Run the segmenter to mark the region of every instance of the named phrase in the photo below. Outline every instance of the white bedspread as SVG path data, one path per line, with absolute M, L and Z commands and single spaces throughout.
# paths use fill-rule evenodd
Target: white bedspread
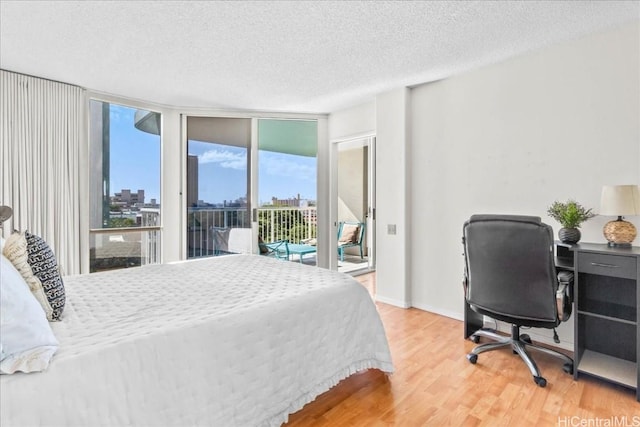
M 157 265 L 65 278 L 67 301 L 63 321 L 51 324 L 61 346 L 45 373 L 4 375 L 0 377 L 0 423 L 3 427 L 47 425 L 66 426 L 193 426 L 228 426 L 281 425 L 289 415 L 344 378 L 357 371 L 369 368 L 392 372 L 393 368 L 383 326 L 368 292 L 351 277 L 327 270 L 253 255 L 233 255 L 166 265 Z

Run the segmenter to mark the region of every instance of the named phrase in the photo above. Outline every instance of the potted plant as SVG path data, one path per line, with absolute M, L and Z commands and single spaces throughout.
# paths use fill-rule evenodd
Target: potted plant
M 592 209 L 587 209 L 577 202 L 573 200 L 569 200 L 565 203 L 555 201 L 547 210 L 548 215 L 560 223 L 562 227 L 558 232 L 558 236 L 561 241 L 567 243 L 576 243 L 580 240 L 581 236 L 579 228 L 583 222 L 597 215 L 592 213 Z

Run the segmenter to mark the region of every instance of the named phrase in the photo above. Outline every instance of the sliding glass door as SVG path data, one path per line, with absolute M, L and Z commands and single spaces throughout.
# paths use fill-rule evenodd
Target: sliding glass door
M 187 223 L 186 238 L 187 258 L 214 256 L 232 253 L 256 253 L 260 246 L 259 242 L 273 242 L 286 239 L 289 243 L 314 246 L 317 233 L 316 208 L 316 182 L 317 122 L 312 120 L 261 119 L 217 117 L 186 117 L 187 132 L 186 187 Z M 311 251 L 303 260 L 308 264 L 315 264 L 315 254 Z
M 242 233 L 235 229 L 251 229 L 250 161 L 251 119 L 242 118 L 194 117 L 187 117 L 187 168 L 186 172 L 187 190 L 187 258 L 193 258 L 220 255 L 238 251 L 249 251 L 251 247 L 250 232 L 244 233 L 247 239 L 235 238 Z
M 260 238 L 266 242 L 285 240 L 294 245 L 302 244 L 316 247 L 317 226 L 317 121 L 310 120 L 258 119 L 258 207 L 258 231 Z M 302 258 L 305 264 L 316 264 L 316 255 L 312 252 Z M 310 248 L 303 249 L 310 252 Z

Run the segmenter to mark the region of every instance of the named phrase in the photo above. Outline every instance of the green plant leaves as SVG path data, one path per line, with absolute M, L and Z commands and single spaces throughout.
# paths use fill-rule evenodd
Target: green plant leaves
M 565 203 L 555 201 L 548 209 L 546 213 L 557 221 L 565 228 L 580 228 L 581 223 L 595 216 L 596 214 L 592 212 L 592 209 L 587 209 L 577 202 L 573 200 L 569 200 Z

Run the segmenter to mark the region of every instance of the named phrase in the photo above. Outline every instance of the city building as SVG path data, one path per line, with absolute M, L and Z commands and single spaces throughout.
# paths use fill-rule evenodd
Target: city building
M 139 205 L 144 205 L 145 201 L 145 190 L 140 189 L 133 193 L 130 189 L 123 189 L 118 193 L 114 193 L 114 196 L 111 197 L 112 204 L 125 206 L 128 207 L 133 207 Z
M 276 197 L 272 197 L 272 204 L 273 206 L 292 207 L 300 207 L 301 205 L 301 201 L 300 194 L 298 194 L 297 197 L 285 199 L 279 199 Z
M 199 202 L 202 202 L 198 198 L 198 184 L 199 170 L 198 157 L 195 155 L 188 155 L 187 158 L 187 206 L 192 207 L 199 206 Z

